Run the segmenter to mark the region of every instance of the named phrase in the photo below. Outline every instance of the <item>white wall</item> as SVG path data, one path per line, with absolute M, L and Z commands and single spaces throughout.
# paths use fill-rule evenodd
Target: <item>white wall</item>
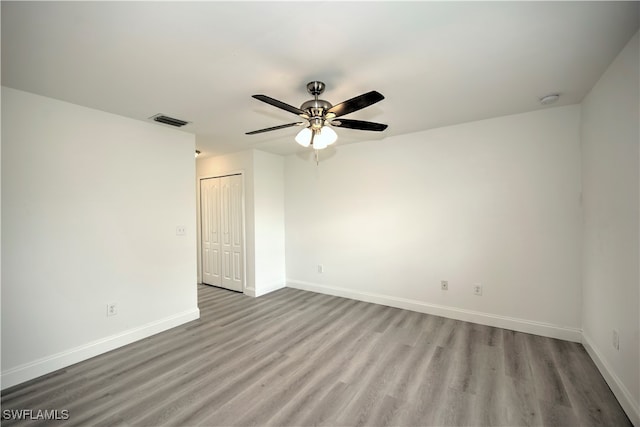
M 198 188 L 200 178 L 220 176 L 233 173 L 242 173 L 244 178 L 246 282 L 245 293 L 251 296 L 259 296 L 285 286 L 284 233 L 284 161 L 283 157 L 256 150 L 249 150 L 227 155 L 198 159 L 197 166 Z M 200 239 L 198 235 L 198 280 L 201 281 Z M 198 196 L 198 224 L 200 224 L 199 214 L 200 210 Z
M 639 43 L 637 33 L 593 88 L 582 104 L 582 156 L 584 212 L 583 314 L 582 319 L 586 347 L 599 366 L 609 384 L 635 425 L 640 425 L 640 318 L 639 237 L 640 229 L 639 192 L 639 144 L 640 134 Z M 619 333 L 620 350 L 614 350 L 612 343 L 612 332 L 615 328 Z
M 197 302 L 195 248 L 194 135 L 3 87 L 2 98 L 2 386 L 7 387 L 199 317 Z M 106 305 L 113 302 L 118 304 L 118 315 L 106 317 Z M 176 236 L 176 225 L 186 226 L 186 236 Z
M 363 143 L 340 146 L 331 157 L 321 155 L 320 165 L 295 155 L 285 158 L 286 269 L 288 286 L 352 297 L 466 320 L 580 341 L 581 286 L 580 279 L 581 241 L 579 122 L 580 107 L 576 105 L 481 121 Z M 471 285 L 478 282 L 483 285 L 483 296 L 474 296 Z M 449 280 L 449 291 L 440 291 L 440 280 Z M 318 273 L 317 264 L 323 264 L 325 273 Z
M 284 157 L 257 150 L 253 151 L 254 168 L 254 195 L 255 217 L 255 284 L 256 296 L 262 295 L 285 286 L 285 246 L 284 213 Z

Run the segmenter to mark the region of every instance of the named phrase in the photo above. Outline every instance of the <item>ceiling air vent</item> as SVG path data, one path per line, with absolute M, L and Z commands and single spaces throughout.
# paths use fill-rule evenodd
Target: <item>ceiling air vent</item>
M 176 127 L 181 127 L 189 123 L 189 122 L 182 120 L 170 117 L 163 114 L 157 114 L 151 117 L 154 121 L 169 125 Z

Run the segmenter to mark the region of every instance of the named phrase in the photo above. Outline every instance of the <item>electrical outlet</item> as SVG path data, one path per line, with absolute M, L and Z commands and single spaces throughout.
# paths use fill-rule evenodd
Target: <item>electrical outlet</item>
M 477 283 L 473 285 L 473 290 L 474 294 L 478 296 L 482 296 L 482 292 L 483 292 L 482 288 L 482 284 L 478 283 Z
M 186 235 L 186 227 L 184 226 L 177 226 L 176 229 L 176 235 L 178 236 L 182 236 Z
M 442 280 L 441 283 L 441 290 L 446 290 L 444 291 L 448 290 L 448 281 L 444 280 Z
M 115 303 L 110 303 L 108 304 L 107 305 L 107 317 L 113 316 L 117 315 L 118 311 L 117 310 L 117 304 Z
M 324 271 L 323 265 L 319 264 L 317 267 L 318 274 L 319 273 L 323 273 Z
M 617 350 L 619 350 L 619 335 L 618 331 L 614 329 L 613 331 L 612 329 L 612 343 L 613 347 Z

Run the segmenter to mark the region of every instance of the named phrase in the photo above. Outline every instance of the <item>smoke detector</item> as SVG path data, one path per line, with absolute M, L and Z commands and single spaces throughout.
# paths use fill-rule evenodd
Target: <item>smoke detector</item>
M 543 105 L 547 105 L 555 103 L 559 98 L 560 94 L 555 93 L 557 94 L 550 94 L 540 98 L 540 103 Z

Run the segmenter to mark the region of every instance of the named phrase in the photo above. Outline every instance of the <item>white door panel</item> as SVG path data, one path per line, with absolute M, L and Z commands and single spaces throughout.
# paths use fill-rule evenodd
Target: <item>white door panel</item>
M 217 195 L 219 187 L 219 183 L 214 180 L 201 180 L 201 206 L 202 228 L 201 232 L 202 246 L 202 265 L 203 283 L 221 286 L 221 280 L 218 267 L 219 263 L 216 259 L 216 253 L 219 252 L 217 213 Z
M 233 175 L 224 177 L 201 180 L 202 251 L 202 267 L 203 283 L 219 286 L 242 292 L 244 287 L 243 238 L 243 215 L 242 208 L 243 198 L 242 175 Z

